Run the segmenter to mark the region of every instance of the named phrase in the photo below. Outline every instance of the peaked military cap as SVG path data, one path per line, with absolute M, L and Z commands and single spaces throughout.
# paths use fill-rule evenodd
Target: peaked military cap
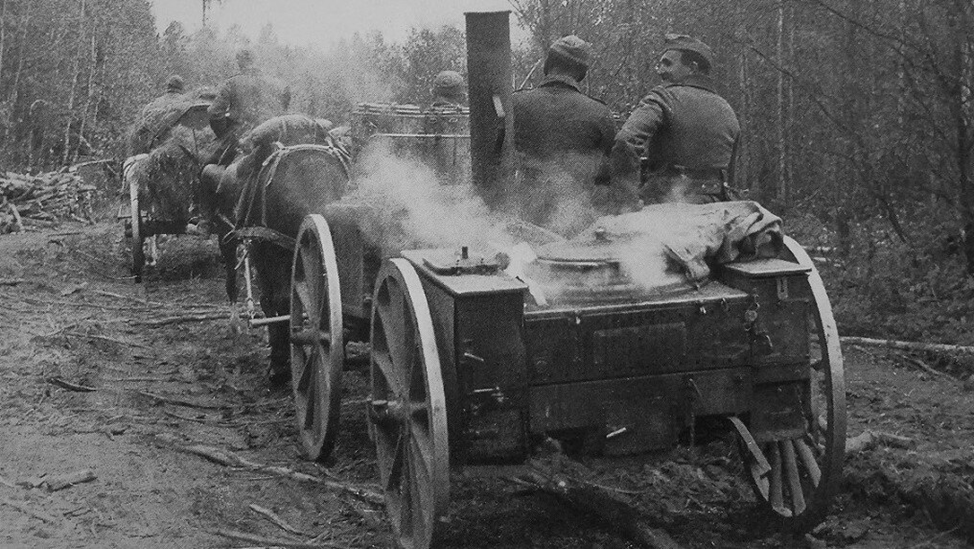
M 184 90 L 184 82 L 182 78 L 178 75 L 172 75 L 168 80 L 166 85 L 167 87 L 167 91 L 177 93 L 182 93 Z
M 433 88 L 437 90 L 451 90 L 463 88 L 464 82 L 462 76 L 455 71 L 445 70 L 437 74 L 433 81 Z
M 571 35 L 560 38 L 552 44 L 548 51 L 549 55 L 553 53 L 588 68 L 591 56 L 591 44 L 574 35 Z
M 713 54 L 711 48 L 705 43 L 686 34 L 666 34 L 664 37 L 664 52 L 672 50 L 693 52 L 698 54 L 706 60 L 708 64 L 713 65 Z

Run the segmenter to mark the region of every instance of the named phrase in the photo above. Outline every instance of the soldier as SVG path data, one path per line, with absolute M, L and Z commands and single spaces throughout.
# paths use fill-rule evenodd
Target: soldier
M 439 109 L 455 107 L 461 108 L 465 106 L 465 91 L 464 81 L 461 75 L 455 71 L 445 70 L 437 74 L 433 81 L 432 91 L 433 97 L 433 101 L 431 105 L 434 109 Z
M 615 134 L 615 127 L 610 110 L 605 104 L 583 93 L 579 84 L 587 75 L 591 54 L 591 45 L 575 35 L 557 39 L 548 50 L 543 68 L 545 77 L 535 89 L 514 92 L 512 106 L 514 113 L 514 146 L 517 158 L 517 191 L 513 197 L 523 219 L 568 234 L 587 221 L 578 213 L 590 207 L 595 185 L 603 185 L 609 182 L 608 160 Z
M 171 75 L 167 81 L 165 93 L 149 102 L 142 110 L 139 119 L 134 126 L 129 138 L 129 145 L 128 156 L 150 152 L 159 142 L 165 140 L 171 127 L 175 124 L 182 112 L 180 106 L 185 102 L 184 89 L 184 80 L 178 75 Z
M 712 50 L 704 43 L 687 35 L 667 34 L 665 38 L 664 51 L 656 67 L 663 84 L 651 90 L 625 123 L 616 138 L 612 156 L 614 186 L 618 185 L 638 194 L 646 202 L 675 201 L 702 203 L 731 199 L 729 185 L 733 180 L 734 157 L 740 133 L 738 120 L 732 108 L 716 91 L 710 72 L 713 62 Z M 650 174 L 645 183 L 640 182 L 641 158 L 645 159 Z
M 285 114 L 290 103 L 290 91 L 288 87 L 262 74 L 254 65 L 254 54 L 248 49 L 241 49 L 236 56 L 240 72 L 226 81 L 220 88 L 214 101 L 208 109 L 211 127 L 216 135 L 221 138 L 228 135 L 237 138 L 265 120 Z

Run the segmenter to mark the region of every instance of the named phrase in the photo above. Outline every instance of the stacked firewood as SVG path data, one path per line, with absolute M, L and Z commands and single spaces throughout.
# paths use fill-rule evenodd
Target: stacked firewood
M 25 224 L 50 225 L 65 220 L 88 222 L 93 221 L 92 203 L 95 187 L 85 183 L 77 174 L 65 172 L 52 172 L 34 175 L 25 175 L 8 172 L 0 178 L 0 234 L 24 230 Z

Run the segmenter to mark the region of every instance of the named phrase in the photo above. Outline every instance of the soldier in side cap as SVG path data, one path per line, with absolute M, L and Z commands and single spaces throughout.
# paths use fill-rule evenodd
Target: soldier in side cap
M 181 76 L 174 74 L 167 79 L 165 93 L 157 97 L 144 106 L 128 137 L 128 156 L 147 153 L 159 143 L 168 137 L 170 129 L 177 121 L 183 110 L 186 99 L 184 92 L 184 82 Z
M 435 77 L 433 81 L 432 91 L 433 99 L 431 106 L 436 109 L 455 107 L 463 107 L 465 103 L 465 87 L 463 78 L 459 73 L 449 70 L 445 70 L 438 73 Z
M 732 199 L 734 194 L 729 184 L 733 182 L 734 160 L 740 132 L 739 122 L 731 106 L 716 91 L 710 72 L 713 65 L 713 53 L 705 43 L 686 35 L 670 34 L 665 37 L 664 50 L 656 69 L 663 83 L 650 91 L 631 114 L 616 137 L 612 153 L 613 185 L 627 190 L 631 200 L 636 201 L 634 194 L 646 202 L 680 201 L 694 203 L 703 203 Z M 647 173 L 641 178 L 641 168 Z
M 522 219 L 569 235 L 589 221 L 578 214 L 585 209 L 570 206 L 584 206 L 594 192 L 594 185 L 606 185 L 609 180 L 608 160 L 615 134 L 615 127 L 610 110 L 605 104 L 583 93 L 580 84 L 587 74 L 591 57 L 591 45 L 577 36 L 566 36 L 555 41 L 548 50 L 544 65 L 544 79 L 534 89 L 514 92 L 512 104 L 514 115 L 514 144 L 517 160 L 517 192 L 511 194 Z

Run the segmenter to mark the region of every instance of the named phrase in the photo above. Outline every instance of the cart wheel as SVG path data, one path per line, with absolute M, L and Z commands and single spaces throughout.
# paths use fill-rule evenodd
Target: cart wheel
M 758 495 L 783 522 L 787 528 L 798 531 L 805 531 L 815 526 L 824 518 L 829 504 L 839 485 L 843 466 L 846 431 L 846 415 L 844 371 L 838 333 L 830 304 L 820 275 L 806 252 L 793 239 L 785 237 L 786 251 L 798 263 L 811 269 L 807 278 L 809 287 L 810 368 L 809 414 L 806 418 L 806 432 L 803 437 L 764 443 L 761 448 L 770 466 L 770 472 L 762 475 L 757 464 L 751 462 L 751 479 Z
M 377 449 L 377 458 L 389 516 L 400 546 L 406 549 L 428 549 L 433 542 L 436 521 L 446 513 L 449 496 L 449 457 L 445 395 L 431 315 L 421 282 L 412 265 L 403 259 L 391 259 L 383 264 L 377 279 L 372 308 L 371 391 L 368 408 L 371 434 Z
M 145 225 L 143 221 L 140 206 L 139 195 L 139 184 L 136 178 L 132 177 L 129 182 L 130 206 L 130 221 L 132 241 L 131 249 L 132 257 L 132 266 L 131 271 L 135 278 L 135 282 L 141 282 L 146 260 L 144 249 L 145 240 L 148 235 L 145 234 Z
M 322 215 L 312 214 L 304 219 L 297 238 L 292 267 L 290 325 L 292 384 L 299 430 L 305 454 L 309 459 L 321 461 L 328 458 L 333 447 L 338 427 L 341 390 L 341 375 L 344 359 L 342 307 L 337 264 L 329 227 Z

